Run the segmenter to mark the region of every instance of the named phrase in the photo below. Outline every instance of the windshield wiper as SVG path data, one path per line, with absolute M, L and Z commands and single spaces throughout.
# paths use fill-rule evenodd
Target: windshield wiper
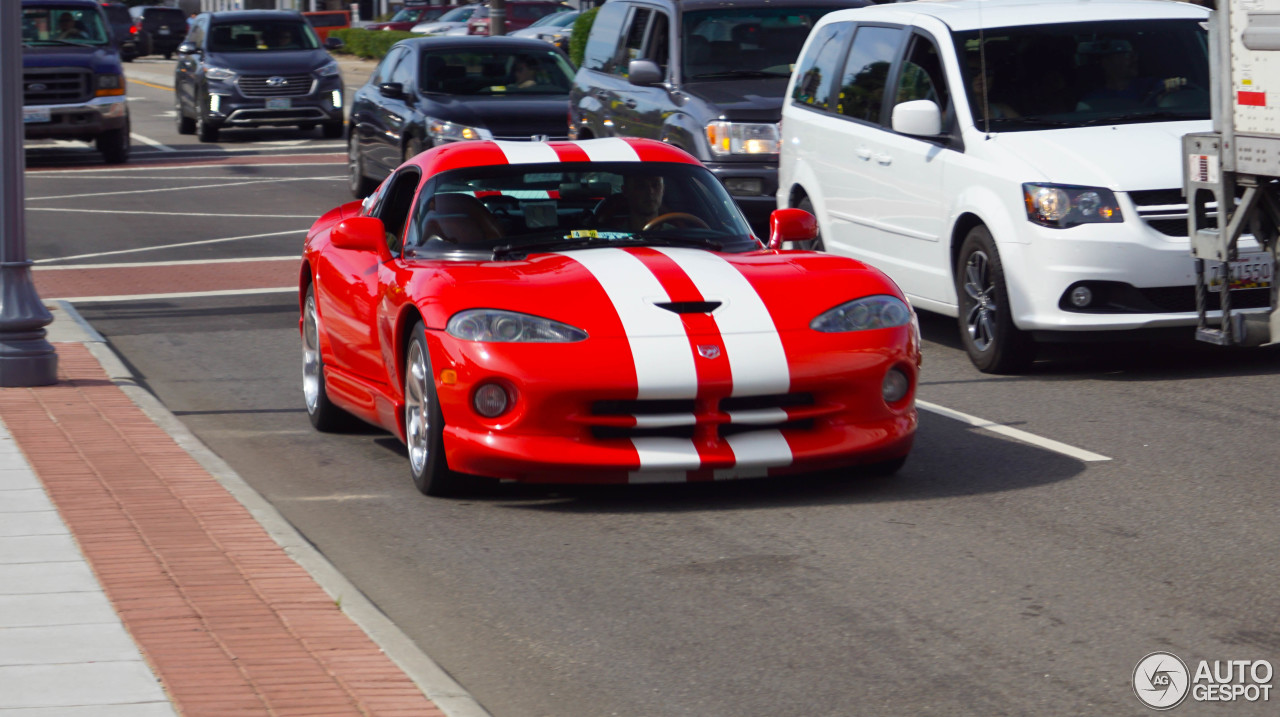
M 1135 112 L 1112 115 L 1086 120 L 1079 123 L 1080 126 L 1088 126 L 1104 124 L 1115 124 L 1129 122 L 1136 122 L 1155 119 L 1181 119 L 1185 120 L 1208 119 L 1207 113 L 1196 110 L 1173 111 L 1169 110 L 1154 110 L 1156 111 Z
M 517 255 L 524 255 L 545 251 L 590 248 L 627 246 L 655 246 L 688 247 L 720 251 L 723 247 L 722 243 L 710 240 L 667 237 L 637 234 L 630 237 L 617 239 L 595 238 L 562 239 L 558 240 L 508 244 L 495 247 L 493 251 L 495 257 Z
M 55 38 L 45 38 L 47 39 L 34 41 L 41 44 L 48 43 L 81 47 L 89 46 L 89 40 L 79 42 Z
M 725 78 L 776 78 L 789 77 L 789 74 L 756 70 L 744 70 L 740 69 L 717 72 L 698 74 L 688 78 L 693 80 L 702 79 Z

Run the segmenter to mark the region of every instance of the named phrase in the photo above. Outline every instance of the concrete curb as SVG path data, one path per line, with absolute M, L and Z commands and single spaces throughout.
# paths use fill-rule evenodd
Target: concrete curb
M 58 300 L 49 303 L 55 314 L 54 328 L 50 328 L 50 340 L 84 343 L 111 380 L 146 415 L 167 433 L 247 509 L 278 545 L 313 577 L 325 592 L 341 603 L 341 608 L 408 676 L 448 717 L 493 717 L 467 691 L 415 644 L 352 583 L 299 533 L 275 508 L 197 437 L 152 394 L 142 387 L 101 335 L 78 313 L 70 302 Z M 72 323 L 58 322 L 55 318 L 61 311 Z

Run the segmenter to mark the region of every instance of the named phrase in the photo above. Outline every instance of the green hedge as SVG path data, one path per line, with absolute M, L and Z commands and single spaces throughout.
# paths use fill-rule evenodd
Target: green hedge
M 398 31 L 368 30 L 357 28 L 348 28 L 330 31 L 330 37 L 339 37 L 345 45 L 334 52 L 341 53 L 347 53 L 366 58 L 381 59 L 392 46 L 400 40 L 422 36 L 410 32 Z
M 587 40 L 599 8 L 596 7 L 580 14 L 574 23 L 569 44 L 569 57 L 575 67 L 580 67 L 583 62 Z

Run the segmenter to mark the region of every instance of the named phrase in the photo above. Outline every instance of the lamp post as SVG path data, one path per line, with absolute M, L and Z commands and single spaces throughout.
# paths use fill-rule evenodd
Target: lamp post
M 0 387 L 13 387 L 47 385 L 57 382 L 57 357 L 54 347 L 46 339 L 45 326 L 52 322 L 52 316 L 37 296 L 31 275 L 31 264 L 26 255 L 24 211 L 24 175 L 23 76 L 21 3 L 7 0 L 0 3 Z

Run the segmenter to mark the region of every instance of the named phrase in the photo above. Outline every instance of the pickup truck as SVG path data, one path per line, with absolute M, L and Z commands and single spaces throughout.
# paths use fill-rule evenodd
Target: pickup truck
M 91 0 L 22 0 L 24 126 L 26 139 L 68 139 L 92 142 L 109 165 L 127 162 L 130 151 L 130 124 L 123 67 L 107 21 L 100 4 Z

